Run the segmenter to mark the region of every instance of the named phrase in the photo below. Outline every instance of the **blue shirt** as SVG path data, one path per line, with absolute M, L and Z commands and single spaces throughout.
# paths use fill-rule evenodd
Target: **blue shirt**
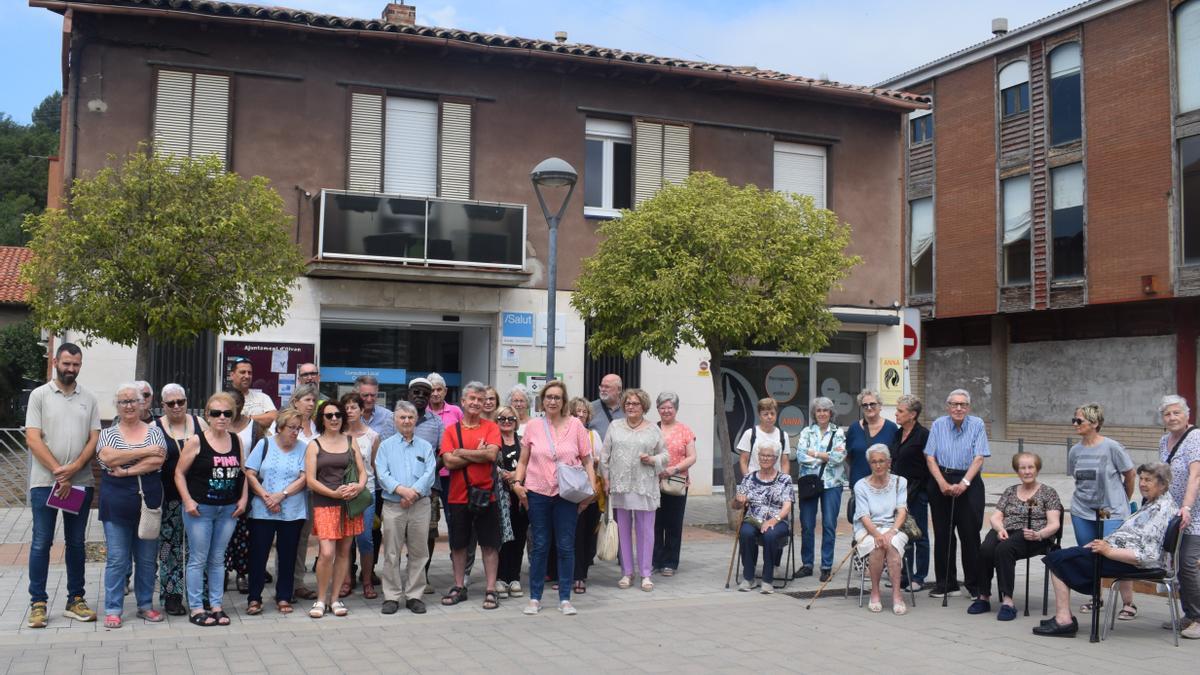
M 930 429 L 924 452 L 926 456 L 933 456 L 940 467 L 960 471 L 968 470 L 975 456 L 987 457 L 991 455 L 986 433 L 986 426 L 980 417 L 968 415 L 960 426 L 956 426 L 949 415 L 944 415 L 935 420 Z
M 378 434 L 381 441 L 386 440 L 397 433 L 394 424 L 394 414 L 377 406 L 373 408 L 371 417 L 367 418 L 364 413 L 363 420 L 364 423 Z
M 440 416 L 428 409 L 426 409 L 423 416 L 419 419 L 414 429 L 414 437 L 423 439 L 429 443 L 432 447 L 436 448 L 440 445 L 445 429 L 444 424 Z
M 854 422 L 848 427 L 845 437 L 849 469 L 849 484 L 854 487 L 857 482 L 871 473 L 870 467 L 865 453 L 870 446 L 881 443 L 891 448 L 895 445 L 900 433 L 900 429 L 893 421 L 885 419 L 883 425 L 878 434 L 872 437 L 864 428 L 861 420 Z
M 268 493 L 278 493 L 292 483 L 303 473 L 305 466 L 305 446 L 298 441 L 290 451 L 285 451 L 278 445 L 275 436 L 265 439 L 267 446 L 265 463 L 263 456 L 263 441 L 254 447 L 246 461 L 246 469 L 255 471 L 260 483 Z M 301 488 L 298 492 L 289 494 L 282 502 L 280 513 L 271 513 L 262 498 L 252 494 L 250 513 L 251 519 L 287 521 L 305 520 L 307 513 L 305 489 Z
M 436 456 L 430 443 L 414 434 L 411 443 L 398 433 L 380 444 L 376 457 L 376 477 L 382 489 L 382 498 L 388 501 L 399 502 L 402 498 L 394 492 L 398 486 L 410 487 L 423 497 L 429 496 L 436 474 Z

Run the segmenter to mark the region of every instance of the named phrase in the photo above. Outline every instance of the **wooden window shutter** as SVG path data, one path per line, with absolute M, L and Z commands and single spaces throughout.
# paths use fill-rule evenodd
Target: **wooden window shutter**
M 441 106 L 441 126 L 439 156 L 439 181 L 438 192 L 440 196 L 461 199 L 469 199 L 471 195 L 471 139 L 472 105 L 452 102 L 443 102 Z
M 690 128 L 686 126 L 637 120 L 634 126 L 634 172 L 635 206 L 652 197 L 662 188 L 664 180 L 678 185 L 686 179 L 690 171 Z
M 180 158 L 190 156 L 190 146 L 192 123 L 192 99 L 193 77 L 191 73 L 163 70 L 158 70 L 153 127 L 153 138 L 156 154 L 164 157 L 173 155 Z
M 191 124 L 191 157 L 196 158 L 209 155 L 216 155 L 221 161 L 223 166 L 227 166 L 228 159 L 230 80 L 228 76 L 199 73 L 194 75 L 193 110 Z
M 371 192 L 380 192 L 382 183 L 383 123 L 383 96 L 378 94 L 355 93 L 351 95 L 348 171 L 347 189 L 351 190 Z

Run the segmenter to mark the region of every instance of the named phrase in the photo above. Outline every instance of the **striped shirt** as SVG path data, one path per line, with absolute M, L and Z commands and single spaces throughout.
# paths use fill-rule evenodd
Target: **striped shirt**
M 949 415 L 945 415 L 935 420 L 929 431 L 929 437 L 924 450 L 926 456 L 933 456 L 938 466 L 953 470 L 965 471 L 969 468 L 975 456 L 987 457 L 991 455 L 984 422 L 979 417 L 968 415 L 960 426 L 956 426 Z

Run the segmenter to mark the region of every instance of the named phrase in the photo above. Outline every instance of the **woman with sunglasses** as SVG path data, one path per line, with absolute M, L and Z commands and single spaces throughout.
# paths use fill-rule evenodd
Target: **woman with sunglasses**
M 183 518 L 188 548 L 186 583 L 191 623 L 200 626 L 229 625 L 230 620 L 222 607 L 226 549 L 239 517 L 246 509 L 248 496 L 242 468 L 244 463 L 243 448 L 237 436 L 229 432 L 230 425 L 237 413 L 237 405 L 233 396 L 223 391 L 210 396 L 206 404 L 206 415 L 210 425 L 207 431 L 191 436 L 185 443 L 176 467 L 175 480 L 184 510 Z M 210 611 L 206 612 L 203 591 L 207 579 Z
M 181 497 L 175 483 L 175 470 L 183 447 L 189 438 L 206 430 L 208 425 L 188 411 L 186 392 L 180 384 L 169 383 L 160 391 L 164 414 L 154 422 L 163 433 L 166 446 L 166 458 L 162 468 L 162 479 L 164 499 L 159 542 L 159 567 L 160 601 L 169 615 L 180 616 L 188 614 L 183 602 L 185 553 Z
M 1071 422 L 1080 441 L 1069 450 L 1067 461 L 1067 473 L 1075 478 L 1075 488 L 1071 501 L 1071 518 L 1076 544 L 1082 546 L 1115 532 L 1130 515 L 1129 504 L 1137 484 L 1135 465 L 1126 450 L 1117 442 L 1100 434 L 1104 421 L 1104 409 L 1099 403 L 1087 403 L 1075 409 Z M 1133 602 L 1132 582 L 1122 582 L 1120 589 L 1124 605 L 1117 617 L 1122 620 L 1136 619 L 1137 609 Z M 1108 510 L 1107 520 L 1099 521 L 1097 514 L 1098 510 Z M 1089 613 L 1093 609 L 1090 601 L 1080 607 L 1080 612 Z
M 345 430 L 345 414 L 341 404 L 335 401 L 325 401 L 318 407 L 317 426 L 320 435 L 310 443 L 306 450 L 305 471 L 307 486 L 311 493 L 313 508 L 313 531 L 319 539 L 319 551 L 317 563 L 317 598 L 308 614 L 313 618 L 323 618 L 327 608 L 336 616 L 347 616 L 348 610 L 340 599 L 334 600 L 333 580 L 343 580 L 348 572 L 350 551 L 354 539 L 364 531 L 363 514 L 350 518 L 345 510 L 346 502 L 365 489 L 367 476 L 362 456 L 354 439 Z M 344 480 L 346 469 L 350 462 L 355 462 L 358 478 L 356 482 L 347 484 Z
M 508 494 L 510 521 L 513 533 L 513 539 L 502 544 L 499 554 L 497 592 L 500 597 L 522 597 L 523 590 L 520 582 L 522 563 L 526 547 L 529 523 L 527 510 L 513 491 L 520 452 L 520 437 L 516 430 L 519 419 L 515 410 L 508 405 L 496 410 L 495 421 L 500 428 L 501 440 L 497 461 L 499 476 Z
M 899 433 L 899 428 L 896 423 L 883 417 L 881 400 L 878 393 L 869 389 L 864 389 L 857 395 L 857 402 L 863 417 L 850 425 L 845 434 L 846 464 L 849 468 L 849 485 L 854 486 L 859 481 L 872 473 L 866 454 L 868 448 L 876 444 L 882 444 L 891 447 L 895 446 Z

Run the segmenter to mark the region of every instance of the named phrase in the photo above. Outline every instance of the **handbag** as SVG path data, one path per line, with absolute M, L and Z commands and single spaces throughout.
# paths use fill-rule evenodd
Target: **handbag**
M 921 528 L 917 525 L 909 513 L 899 529 L 905 534 L 910 542 L 920 539 L 923 535 Z M 898 476 L 894 482 L 895 493 L 898 500 Z
M 824 490 L 823 475 L 828 462 L 821 463 L 821 467 L 818 473 L 801 476 L 796 480 L 797 490 L 797 497 L 801 500 L 814 498 L 820 496 Z M 830 423 L 830 438 L 826 452 L 831 452 L 832 446 L 836 436 L 836 430 Z
M 138 476 L 139 487 L 138 492 L 140 500 L 140 511 L 137 534 L 138 538 L 142 540 L 157 540 L 160 534 L 162 514 L 161 502 L 159 508 L 152 508 L 146 503 L 142 483 L 142 475 Z
M 347 520 L 360 516 L 367 510 L 374 501 L 374 497 L 370 490 L 363 488 L 356 496 L 346 501 L 344 507 Z M 356 484 L 358 480 L 357 465 L 353 457 L 350 457 L 343 476 L 343 485 Z M 352 440 L 348 452 L 356 452 Z
M 556 465 L 556 473 L 559 496 L 567 501 L 574 503 L 579 503 L 595 495 L 594 488 L 585 468 L 581 464 L 577 466 L 568 465 L 558 462 L 553 431 L 547 419 L 543 416 L 542 420 L 544 429 L 550 443 L 552 458 Z
M 616 522 L 611 516 L 611 512 L 606 510 L 603 520 L 600 524 L 596 546 L 597 556 L 601 561 L 613 561 L 618 557 L 619 549 L 619 535 Z
M 471 482 L 468 470 L 469 464 L 461 469 L 467 489 L 467 508 L 470 513 L 480 513 L 487 510 L 492 502 L 493 494 L 492 490 L 474 486 Z M 462 427 L 461 422 L 455 424 L 455 428 L 460 448 L 465 447 L 462 434 Z
M 678 475 L 660 479 L 660 492 L 665 495 L 678 497 L 686 495 L 688 486 L 687 479 Z

